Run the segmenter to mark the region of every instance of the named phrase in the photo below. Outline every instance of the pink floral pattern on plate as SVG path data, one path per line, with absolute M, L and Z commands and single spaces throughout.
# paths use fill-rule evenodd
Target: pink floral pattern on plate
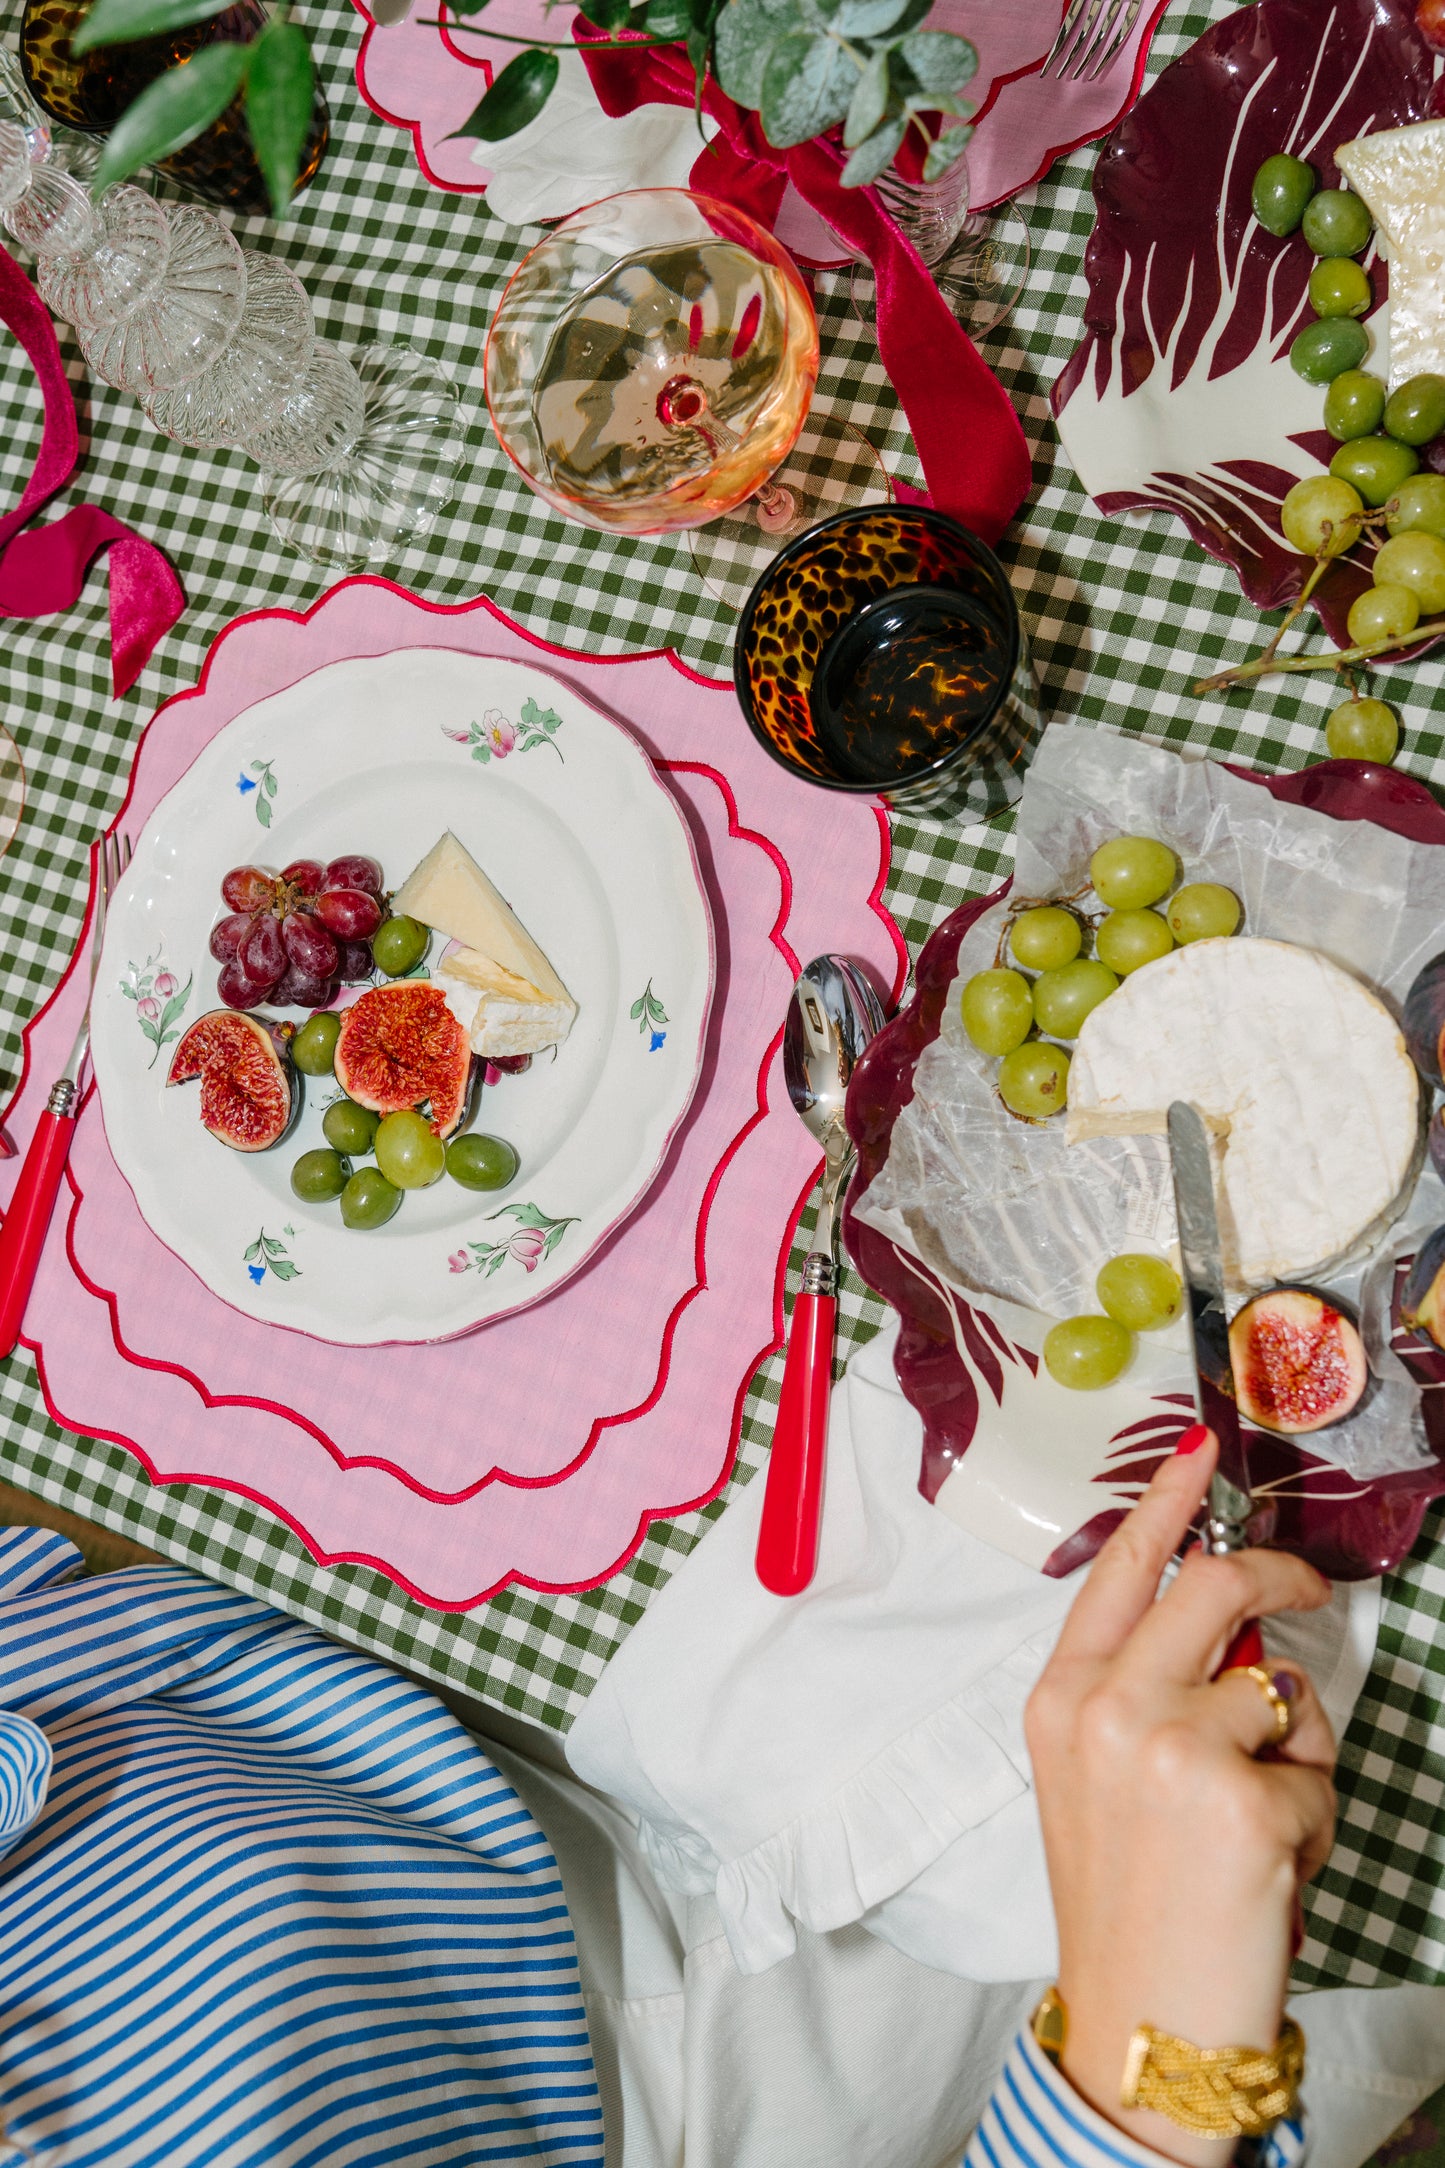
M 817 1173 L 817 1152 L 791 1110 L 781 1076 L 781 1023 L 801 958 L 835 946 L 865 961 L 881 988 L 898 987 L 907 957 L 880 897 L 888 867 L 888 825 L 880 807 L 799 790 L 738 726 L 733 688 L 699 679 L 666 654 L 600 660 L 547 647 L 483 601 L 450 609 L 424 603 L 381 579 L 343 581 L 303 616 L 276 610 L 238 621 L 213 647 L 200 687 L 168 704 L 145 733 L 122 821 L 136 826 L 234 716 L 335 660 L 438 646 L 538 663 L 627 725 L 649 753 L 691 827 L 728 969 L 719 974 L 698 1091 L 649 1197 L 563 1290 L 467 1339 L 423 1346 L 335 1347 L 242 1315 L 215 1297 L 148 1230 L 111 1156 L 93 1095 L 79 1118 L 64 1190 L 24 1323 L 52 1416 L 65 1427 L 124 1445 L 159 1482 L 200 1482 L 254 1499 L 292 1529 L 322 1566 L 346 1559 L 372 1566 L 427 1603 L 467 1609 L 509 1581 L 555 1590 L 596 1585 L 637 1550 L 649 1521 L 705 1502 L 727 1479 L 752 1369 L 782 1339 L 784 1271 L 793 1229 Z M 3 1120 L 23 1153 L 85 1004 L 84 974 L 73 968 L 27 1032 L 25 1077 Z M 19 1162 L 0 1164 L 0 1207 L 9 1195 Z

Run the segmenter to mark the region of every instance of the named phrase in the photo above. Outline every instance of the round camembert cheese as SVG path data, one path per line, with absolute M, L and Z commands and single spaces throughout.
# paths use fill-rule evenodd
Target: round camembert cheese
M 1164 1131 L 1170 1102 L 1188 1100 L 1204 1115 L 1216 1144 L 1219 1230 L 1226 1274 L 1245 1287 L 1295 1279 L 1341 1258 L 1399 1212 L 1417 1169 L 1421 1127 L 1419 1083 L 1399 1028 L 1383 1004 L 1358 980 L 1320 954 L 1293 944 L 1243 937 L 1191 943 L 1138 970 L 1088 1016 L 1080 1032 L 1068 1080 L 1066 1140 Z

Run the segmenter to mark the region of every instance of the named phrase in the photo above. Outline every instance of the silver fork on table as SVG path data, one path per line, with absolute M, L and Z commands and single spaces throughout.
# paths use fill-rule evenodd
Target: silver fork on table
M 1121 52 L 1141 13 L 1144 0 L 1069 0 L 1058 35 L 1039 72 L 1040 77 L 1061 81 L 1096 80 Z
M 16 1343 L 47 1233 L 74 1132 L 79 1103 L 81 1075 L 89 1049 L 91 1004 L 101 952 L 108 906 L 132 853 L 125 836 L 105 835 L 100 843 L 96 905 L 91 935 L 90 972 L 85 1011 L 66 1068 L 53 1087 L 28 1148 L 0 1233 L 0 1361 L 10 1354 Z

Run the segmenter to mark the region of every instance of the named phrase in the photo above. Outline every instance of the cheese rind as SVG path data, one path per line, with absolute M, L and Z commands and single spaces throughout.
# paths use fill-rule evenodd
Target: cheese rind
M 442 989 L 454 1014 L 467 1032 L 474 1054 L 490 1058 L 536 1053 L 565 1039 L 577 1012 L 569 999 L 549 1000 L 527 981 L 476 952 L 462 947 L 447 955 L 437 969 L 434 982 Z
M 449 830 L 397 891 L 391 907 L 462 943 L 437 969 L 436 980 L 469 1036 L 474 1053 L 491 1058 L 537 1052 L 566 1038 L 577 1013 L 576 1005 L 551 963 L 485 873 Z
M 1336 163 L 1371 211 L 1390 261 L 1389 371 L 1392 388 L 1419 374 L 1445 372 L 1445 120 L 1436 119 L 1378 132 L 1337 148 Z
M 1169 1104 L 1179 1098 L 1197 1105 L 1215 1135 L 1220 1233 L 1226 1271 L 1237 1285 L 1258 1287 L 1330 1267 L 1384 1227 L 1403 1205 L 1419 1168 L 1421 1089 L 1399 1028 L 1377 996 L 1328 958 L 1288 943 L 1238 936 L 1190 944 L 1140 969 L 1091 1013 L 1081 1030 L 1070 1070 L 1066 1138 L 1071 1144 L 1091 1135 L 1163 1131 Z

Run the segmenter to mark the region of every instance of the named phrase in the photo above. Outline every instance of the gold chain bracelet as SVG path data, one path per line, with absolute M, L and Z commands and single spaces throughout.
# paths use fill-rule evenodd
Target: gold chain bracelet
M 1294 2109 L 1304 2072 L 1305 2044 L 1302 2030 L 1287 2018 L 1272 2050 L 1238 2047 L 1203 2049 L 1145 2023 L 1137 2027 L 1128 2046 L 1119 2103 L 1125 2109 L 1146 2108 L 1196 2135 L 1237 2138 L 1262 2136 Z M 1067 2012 L 1056 1988 L 1049 1989 L 1034 2015 L 1033 2028 L 1037 2043 L 1057 2062 L 1067 2041 Z

